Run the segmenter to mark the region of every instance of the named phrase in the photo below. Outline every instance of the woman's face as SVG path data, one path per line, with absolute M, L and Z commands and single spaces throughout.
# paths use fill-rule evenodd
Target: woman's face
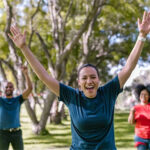
M 140 100 L 142 104 L 148 104 L 149 98 L 150 96 L 147 90 L 145 89 L 141 91 L 140 96 Z
M 82 68 L 79 74 L 78 85 L 79 83 L 80 90 L 82 90 L 84 92 L 85 96 L 89 98 L 93 98 L 96 97 L 98 86 L 99 88 L 99 78 L 96 70 L 95 69 L 95 68 L 89 66 L 87 67 Z

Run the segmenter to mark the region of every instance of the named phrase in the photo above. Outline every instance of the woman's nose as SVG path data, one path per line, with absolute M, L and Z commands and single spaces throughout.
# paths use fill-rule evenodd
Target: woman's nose
M 88 78 L 87 81 L 87 83 L 91 83 L 92 82 L 91 78 Z

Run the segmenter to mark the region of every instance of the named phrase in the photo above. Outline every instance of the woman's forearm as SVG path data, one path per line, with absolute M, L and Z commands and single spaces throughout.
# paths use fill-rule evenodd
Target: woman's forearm
M 48 74 L 48 73 L 38 60 L 33 54 L 29 48 L 27 47 L 29 46 L 23 45 L 25 46 L 21 47 L 22 52 L 28 61 L 34 71 L 39 78 L 39 79 L 43 81 L 52 92 L 58 96 L 59 96 L 59 83 L 56 79 L 52 78 L 53 77 Z
M 125 64 L 125 69 L 126 67 L 129 71 L 129 75 L 135 67 L 140 56 L 144 45 L 144 42 L 140 40 L 139 39 L 138 41 L 139 37 L 144 37 L 145 39 L 145 35 L 141 34 L 139 34 L 139 35 L 136 42 L 134 47 L 132 51 L 131 52 L 131 53 L 128 58 L 127 61 L 126 66 Z
M 131 110 L 128 118 L 128 122 L 131 124 L 135 124 L 134 111 L 135 110 Z
M 124 67 L 123 68 L 120 72 L 119 75 L 120 87 L 122 88 L 125 83 L 131 74 L 135 67 L 141 54 L 144 44 L 145 43 L 137 38 L 137 40 L 134 47 L 131 52 Z M 139 34 L 139 37 L 143 37 L 143 35 Z

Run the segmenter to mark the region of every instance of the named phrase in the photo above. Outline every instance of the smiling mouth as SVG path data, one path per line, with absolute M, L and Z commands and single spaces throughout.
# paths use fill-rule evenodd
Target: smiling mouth
M 85 88 L 90 89 L 94 88 L 94 85 L 89 85 L 91 86 L 85 86 Z
M 94 88 L 95 87 L 86 87 L 85 89 L 89 92 L 93 92 Z

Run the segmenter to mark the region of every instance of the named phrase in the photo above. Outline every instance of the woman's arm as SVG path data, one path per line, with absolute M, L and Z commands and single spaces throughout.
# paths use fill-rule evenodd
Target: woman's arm
M 150 12 L 144 12 L 144 13 L 143 17 L 142 22 L 138 19 L 139 36 L 138 37 L 134 47 L 129 56 L 127 60 L 126 64 L 123 69 L 119 72 L 118 76 L 119 78 L 120 87 L 121 89 L 131 74 L 136 65 L 141 53 L 143 48 L 144 42 L 141 38 L 145 38 L 148 33 L 150 32 Z
M 59 96 L 59 82 L 50 75 L 48 73 L 43 66 L 33 54 L 29 48 L 26 43 L 26 33 L 25 31 L 23 35 L 21 32 L 20 32 L 18 27 L 16 26 L 12 26 L 10 30 L 12 35 L 9 34 L 9 36 L 13 41 L 17 47 L 21 49 L 22 52 L 28 61 L 34 71 L 41 81 L 43 81 L 44 84 L 57 96 Z

